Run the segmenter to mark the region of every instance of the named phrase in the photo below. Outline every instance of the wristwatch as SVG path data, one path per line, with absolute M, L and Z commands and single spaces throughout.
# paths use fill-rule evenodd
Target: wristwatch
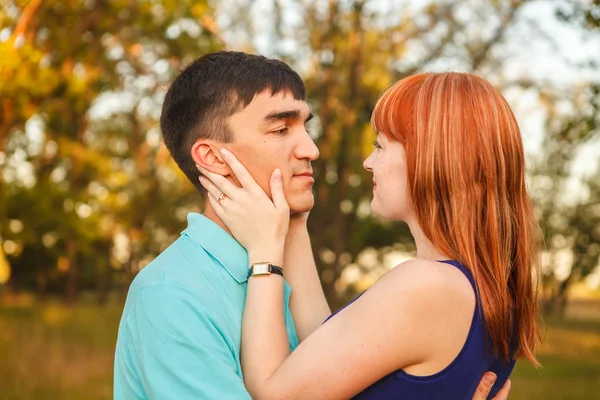
M 248 277 L 260 275 L 264 275 L 277 274 L 283 277 L 283 269 L 280 267 L 267 262 L 260 262 L 258 263 L 253 263 L 249 269 Z

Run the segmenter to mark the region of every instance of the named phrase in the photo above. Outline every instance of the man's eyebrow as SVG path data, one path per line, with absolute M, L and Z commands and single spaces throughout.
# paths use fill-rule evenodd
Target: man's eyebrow
M 296 110 L 277 111 L 273 111 L 264 117 L 265 121 L 269 122 L 288 119 L 297 119 L 301 116 L 301 111 L 296 109 Z M 311 113 L 309 113 L 304 122 L 306 123 L 311 120 L 315 116 Z
M 274 121 L 288 119 L 297 119 L 300 115 L 300 110 L 289 110 L 285 111 L 273 111 L 264 117 L 264 120 L 269 122 Z

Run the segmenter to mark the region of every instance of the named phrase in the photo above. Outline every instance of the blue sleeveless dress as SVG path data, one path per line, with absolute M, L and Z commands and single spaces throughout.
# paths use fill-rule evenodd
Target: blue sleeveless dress
M 515 364 L 514 360 L 507 362 L 495 357 L 491 350 L 491 343 L 485 331 L 485 327 L 474 280 L 469 270 L 456 261 L 448 260 L 442 262 L 453 266 L 460 270 L 469 280 L 476 295 L 476 305 L 469 332 L 466 341 L 458 355 L 448 366 L 438 373 L 428 376 L 415 376 L 408 374 L 402 370 L 398 370 L 384 377 L 361 392 L 353 399 L 366 400 L 405 399 L 430 399 L 461 400 L 472 399 L 476 389 L 485 371 L 493 371 L 498 377 L 488 398 L 493 398 L 509 377 Z M 327 321 L 341 310 L 328 317 Z M 360 297 L 360 295 L 353 300 L 350 304 Z

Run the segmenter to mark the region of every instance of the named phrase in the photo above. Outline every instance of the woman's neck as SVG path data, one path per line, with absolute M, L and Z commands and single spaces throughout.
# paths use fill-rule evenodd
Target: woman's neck
M 437 250 L 425 235 L 419 225 L 416 221 L 412 220 L 412 221 L 407 222 L 415 243 L 417 251 L 417 258 L 435 261 L 438 260 L 447 260 L 451 258 Z

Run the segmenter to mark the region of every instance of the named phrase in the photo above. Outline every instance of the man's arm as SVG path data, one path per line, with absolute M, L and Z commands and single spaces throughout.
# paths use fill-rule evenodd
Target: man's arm
M 317 270 L 306 225 L 308 213 L 292 215 L 284 250 L 284 260 L 285 278 L 292 288 L 290 300 L 290 307 L 294 320 L 299 340 L 301 342 L 325 321 L 331 312 L 324 294 Z
M 129 352 L 131 364 L 143 389 L 143 397 L 150 399 L 250 399 L 242 380 L 236 373 L 236 360 L 226 341 L 221 335 L 218 325 L 207 313 L 207 308 L 196 295 L 184 287 L 174 282 L 149 285 L 141 290 L 135 305 L 127 319 L 124 335 L 125 345 L 129 346 Z M 123 383 L 132 382 L 131 377 L 114 377 Z M 129 397 L 115 392 L 116 399 Z

